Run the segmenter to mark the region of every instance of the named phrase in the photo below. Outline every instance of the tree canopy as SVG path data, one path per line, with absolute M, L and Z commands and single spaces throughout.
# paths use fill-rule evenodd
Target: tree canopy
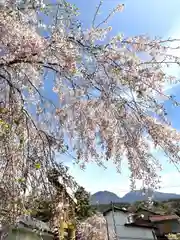
M 158 171 L 160 164 L 150 150 L 150 144 L 160 148 L 174 165 L 179 164 L 179 145 L 180 135 L 170 124 L 162 101 L 158 101 L 160 97 L 172 101 L 174 105 L 178 105 L 173 97 L 165 94 L 163 88 L 166 82 L 174 83 L 178 80 L 166 73 L 164 66 L 180 63 L 179 58 L 170 54 L 171 47 L 170 43 L 179 41 L 179 39 L 166 39 L 156 38 L 152 39 L 145 35 L 125 38 L 122 34 L 108 38 L 111 28 L 107 22 L 115 14 L 119 14 L 123 9 L 124 5 L 119 3 L 101 23 L 96 22 L 98 12 L 101 7 L 102 1 L 98 6 L 89 29 L 84 29 L 78 19 L 78 8 L 64 0 L 47 1 L 33 0 L 5 0 L 0 2 L 0 159 L 1 210 L 5 211 L 4 215 L 7 221 L 7 212 L 11 212 L 13 216 L 19 215 L 28 195 L 33 200 L 39 195 L 50 198 L 53 186 L 47 181 L 48 170 L 52 167 L 57 167 L 56 153 L 73 154 L 76 161 L 83 169 L 88 161 L 94 161 L 101 166 L 106 165 L 106 161 L 112 161 L 120 172 L 122 159 L 127 159 L 133 184 L 135 179 L 142 179 L 146 187 L 155 187 L 158 183 Z M 49 95 L 45 90 L 47 82 L 51 87 Z M 57 100 L 53 102 L 50 96 L 52 91 Z
M 95 213 L 95 209 L 93 209 L 93 208 L 90 204 L 90 194 L 87 192 L 86 191 L 83 187 L 79 186 L 76 191 L 75 194 L 75 198 L 77 199 L 76 214 L 78 220 L 81 221 L 88 218 L 89 217 L 90 217 Z

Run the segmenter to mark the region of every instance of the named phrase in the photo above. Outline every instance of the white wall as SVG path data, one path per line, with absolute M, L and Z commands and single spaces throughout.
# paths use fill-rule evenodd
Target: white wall
M 128 214 L 118 211 L 119 212 L 114 212 L 114 216 L 116 228 L 117 235 L 118 239 L 127 240 L 154 240 L 153 234 L 152 233 L 152 229 L 136 227 L 127 227 L 123 225 L 128 222 L 127 221 Z M 104 217 L 106 217 L 108 228 L 110 235 L 110 240 L 113 239 L 112 234 L 113 231 L 114 233 L 114 224 L 113 219 L 112 212 L 110 212 Z

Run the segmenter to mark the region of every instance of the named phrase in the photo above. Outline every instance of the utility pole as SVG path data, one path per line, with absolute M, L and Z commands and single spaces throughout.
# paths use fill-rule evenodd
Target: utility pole
M 115 219 L 114 214 L 114 206 L 113 202 L 111 202 L 112 212 L 113 224 L 114 226 L 115 238 L 117 240 L 117 231 Z

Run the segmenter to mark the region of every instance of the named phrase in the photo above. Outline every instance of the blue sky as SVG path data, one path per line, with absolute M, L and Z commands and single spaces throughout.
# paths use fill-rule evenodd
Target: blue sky
M 179 14 L 180 4 L 180 0 L 127 0 L 123 1 L 111 0 L 104 0 L 103 6 L 101 11 L 102 13 L 98 16 L 98 20 L 101 21 L 108 14 L 110 10 L 119 3 L 124 3 L 125 7 L 124 12 L 118 14 L 111 19 L 110 24 L 113 28 L 112 34 L 122 33 L 128 36 L 143 34 L 147 34 L 152 37 L 156 36 L 180 38 L 180 18 Z M 73 165 L 70 159 L 64 158 L 65 163 L 70 167 L 70 173 L 74 176 L 78 183 L 85 187 L 89 191 L 93 193 L 100 190 L 108 190 L 113 192 L 120 196 L 122 196 L 129 191 L 129 173 L 126 161 L 122 165 L 122 173 L 121 175 L 117 173 L 114 165 L 108 162 L 107 168 L 109 169 L 105 170 L 92 163 L 88 165 L 86 170 L 82 171 L 79 167 Z M 161 191 L 168 192 L 175 192 L 180 193 L 180 185 L 177 180 L 179 179 L 180 175 L 173 166 L 167 165 L 167 159 L 159 152 L 155 152 L 156 156 L 160 159 L 163 165 Z M 71 0 L 71 2 L 76 4 L 76 6 L 80 8 L 81 13 L 80 18 L 83 23 L 84 27 L 90 26 L 96 7 L 99 1 L 95 0 L 88 1 L 82 0 Z M 179 121 L 180 117 L 180 109 L 172 106 L 170 102 L 166 102 L 165 105 L 170 118 L 174 127 L 180 130 L 180 125 Z M 173 87 L 167 86 L 167 92 L 176 95 L 176 99 L 180 101 L 180 86 L 177 85 Z M 180 77 L 180 73 L 177 68 L 173 68 L 170 71 L 174 74 Z M 180 57 L 180 51 L 175 53 Z

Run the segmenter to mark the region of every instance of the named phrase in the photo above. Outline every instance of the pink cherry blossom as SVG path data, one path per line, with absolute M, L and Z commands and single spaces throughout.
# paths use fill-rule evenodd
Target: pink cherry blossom
M 1 169 L 0 184 L 2 195 L 0 205 L 4 212 L 1 221 L 13 222 L 16 217 L 34 205 L 37 198 L 50 199 L 56 196 L 56 191 L 47 179 L 48 170 L 52 167 L 57 167 L 57 154 L 65 154 L 72 157 L 83 170 L 88 162 L 93 161 L 99 165 L 106 167 L 106 161 L 112 161 L 119 172 L 123 170 L 122 160 L 126 160 L 130 169 L 132 186 L 136 179 L 142 180 L 145 187 L 155 188 L 159 183 L 158 170 L 162 168 L 160 162 L 153 154 L 150 149 L 152 144 L 162 150 L 172 164 L 178 167 L 180 160 L 179 132 L 172 127 L 163 104 L 157 99 L 162 98 L 170 100 L 175 106 L 179 105 L 172 97 L 165 94 L 163 87 L 168 82 L 179 82 L 174 76 L 169 76 L 164 70 L 164 66 L 175 64 L 179 65 L 180 60 L 177 56 L 169 55 L 171 48 L 169 44 L 175 40 L 178 44 L 179 39 L 169 39 L 165 40 L 158 38 L 152 39 L 147 36 L 138 36 L 126 38 L 123 34 L 111 37 L 108 35 L 112 28 L 106 24 L 113 14 L 122 10 L 123 5 L 119 5 L 113 9 L 104 21 L 96 24 L 96 12 L 91 29 L 85 29 L 76 21 L 77 11 L 76 7 L 66 3 L 61 4 L 57 2 L 48 4 L 38 0 L 25 2 L 24 6 L 21 1 L 4 1 L 0 6 L 0 140 Z M 47 26 L 45 35 L 40 33 L 42 24 Z M 47 85 L 52 87 L 46 95 L 44 91 Z M 53 21 L 40 19 L 40 14 Z M 51 94 L 56 96 L 57 101 L 51 100 Z

